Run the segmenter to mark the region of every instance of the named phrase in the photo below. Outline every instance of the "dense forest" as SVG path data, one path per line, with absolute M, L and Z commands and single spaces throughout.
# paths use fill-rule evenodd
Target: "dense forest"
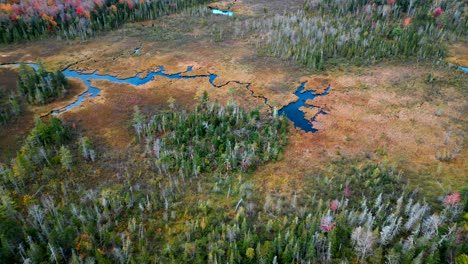
M 66 0 L 64 1 L 52 0 L 50 1 L 21 1 L 20 3 L 8 4 L 0 4 L 0 43 L 10 43 L 36 39 L 47 35 L 56 34 L 60 37 L 66 39 L 73 39 L 78 37 L 82 40 L 86 39 L 91 36 L 96 32 L 113 29 L 118 27 L 126 22 L 148 20 L 186 8 L 194 5 L 209 2 L 205 0 L 142 1 L 130 0 L 101 0 Z
M 58 98 L 65 96 L 69 88 L 69 83 L 61 71 L 51 72 L 45 71 L 43 64 L 39 61 L 37 65 L 37 70 L 23 63 L 20 66 L 18 71 L 17 86 L 17 91 L 9 94 L 5 91 L 0 90 L 0 125 L 7 125 L 11 119 L 20 115 L 22 108 L 24 108 L 23 102 L 26 102 L 31 105 L 44 105 Z M 8 91 L 12 89 L 4 89 Z
M 158 170 L 161 174 L 171 172 L 181 173 L 185 176 L 197 176 L 200 172 L 211 171 L 226 172 L 237 170 L 247 171 L 255 168 L 264 162 L 278 160 L 281 156 L 282 149 L 287 140 L 288 119 L 282 116 L 274 115 L 272 119 L 266 122 L 260 118 L 260 112 L 257 110 L 247 113 L 236 104 L 231 97 L 226 107 L 209 101 L 206 90 L 194 113 L 178 112 L 159 113 L 151 117 L 149 122 L 144 122 L 145 118 L 137 108 L 134 117 L 134 126 L 139 138 L 145 143 L 146 153 L 154 153 Z M 166 137 L 160 138 L 164 133 Z
M 330 168 L 336 176 L 332 178 L 319 174 L 310 173 L 303 189 L 311 192 L 277 193 L 258 193 L 249 172 L 257 165 L 281 158 L 281 150 L 287 139 L 287 122 L 283 116 L 264 116 L 257 111 L 245 112 L 231 99 L 225 106 L 209 101 L 205 93 L 193 111 L 177 110 L 172 103 L 167 111 L 146 116 L 136 107 L 131 123 L 135 131 L 135 154 L 128 164 L 127 170 L 115 180 L 93 186 L 87 184 L 86 174 L 95 170 L 101 154 L 95 152 L 91 140 L 54 117 L 47 122 L 38 119 L 20 151 L 10 164 L 0 164 L 1 186 L 0 227 L 0 258 L 9 262 L 140 263 L 329 263 L 350 260 L 374 263 L 389 261 L 393 263 L 435 263 L 448 262 L 465 263 L 467 247 L 463 237 L 463 226 L 468 220 L 462 213 L 468 206 L 468 190 L 446 194 L 440 204 L 430 204 L 416 191 L 409 189 L 402 178 L 391 166 L 370 164 L 361 168 L 353 167 L 351 161 L 341 160 Z
M 292 14 L 277 15 L 265 18 L 258 18 L 236 21 L 235 34 L 242 37 L 249 34 L 253 34 L 257 36 L 255 43 L 261 55 L 268 55 L 291 59 L 316 70 L 324 70 L 325 64 L 334 65 L 344 61 L 350 61 L 357 65 L 389 58 L 415 58 L 423 60 L 431 60 L 439 64 L 446 53 L 445 45 L 448 40 L 459 39 L 467 42 L 466 28 L 468 28 L 468 18 L 464 12 L 465 4 L 455 0 L 433 1 L 373 1 L 351 0 L 346 1 L 336 0 L 305 0 L 304 9 Z
M 5 93 L 1 91 L 0 92 L 0 125 L 6 124 L 12 117 L 17 116 L 19 115 L 21 111 L 21 107 L 19 99 L 15 94 L 9 95 L 5 95 Z
M 45 104 L 56 97 L 63 96 L 67 91 L 69 87 L 68 82 L 62 72 L 59 70 L 54 73 L 46 72 L 42 64 L 39 61 L 37 71 L 23 63 L 19 66 L 18 85 L 18 89 L 21 95 L 24 96 L 29 104 Z

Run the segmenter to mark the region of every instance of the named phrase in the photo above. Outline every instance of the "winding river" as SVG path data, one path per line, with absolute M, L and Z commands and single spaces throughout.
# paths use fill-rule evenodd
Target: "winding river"
M 166 74 L 164 66 L 160 66 L 158 71 L 153 71 L 147 74 L 146 77 L 140 77 L 140 73 L 132 77 L 124 79 L 120 79 L 112 75 L 98 74 L 97 71 L 90 73 L 86 73 L 79 71 L 70 69 L 69 67 L 65 68 L 62 72 L 66 78 L 76 78 L 82 80 L 87 87 L 89 89 L 78 96 L 76 100 L 70 104 L 62 108 L 50 112 L 53 114 L 59 114 L 74 108 L 80 106 L 87 97 L 93 98 L 99 96 L 100 92 L 99 88 L 92 86 L 91 82 L 97 80 L 107 80 L 116 83 L 130 84 L 136 86 L 140 86 L 146 84 L 151 81 L 157 76 L 172 79 L 189 79 L 206 78 L 213 88 L 221 88 L 231 83 L 244 85 L 250 92 L 253 97 L 259 98 L 263 99 L 265 105 L 272 109 L 266 97 L 257 95 L 250 89 L 251 83 L 244 83 L 237 81 L 229 81 L 218 86 L 214 82 L 218 76 L 217 74 L 194 75 L 187 75 L 192 71 L 192 67 L 188 67 L 186 71 L 173 74 Z M 281 108 L 278 113 L 286 115 L 294 124 L 294 126 L 308 132 L 317 132 L 312 123 L 319 114 L 328 114 L 319 107 L 305 103 L 308 100 L 312 100 L 317 97 L 328 95 L 331 87 L 329 85 L 323 93 L 318 93 L 314 90 L 308 91 L 304 91 L 306 82 L 303 82 L 297 89 L 295 94 L 299 99 Z M 305 113 L 299 110 L 301 107 L 314 108 L 319 108 L 317 114 L 310 120 L 306 119 Z M 212 13 L 221 15 L 232 16 L 235 14 L 231 11 L 227 11 L 211 8 Z M 19 67 L 19 63 L 0 64 L 0 67 L 5 66 Z M 142 42 L 140 46 L 134 49 L 134 54 L 138 54 L 142 48 Z M 33 63 L 26 63 L 30 66 L 37 70 L 37 65 Z M 462 71 L 468 72 L 468 67 L 460 67 Z
M 92 73 L 86 73 L 68 68 L 62 71 L 62 72 L 66 78 L 76 78 L 82 80 L 89 90 L 79 95 L 77 99 L 72 103 L 60 109 L 54 110 L 53 109 L 52 114 L 59 114 L 81 105 L 84 100 L 88 97 L 94 98 L 100 94 L 100 89 L 92 85 L 91 82 L 97 80 L 107 80 L 111 82 L 117 83 L 130 84 L 136 86 L 144 85 L 153 80 L 154 76 L 158 76 L 170 79 L 187 79 L 206 78 L 212 86 L 218 88 L 227 84 L 218 86 L 213 83 L 218 76 L 216 74 L 200 75 L 183 75 L 192 71 L 192 67 L 188 67 L 185 72 L 170 74 L 165 73 L 165 69 L 164 66 L 160 66 L 158 71 L 149 72 L 146 77 L 140 77 L 140 73 L 133 77 L 121 79 L 111 75 L 98 74 L 96 71 Z M 9 64 L 4 64 L 0 66 L 9 66 L 18 67 L 20 63 L 13 63 Z M 27 63 L 27 65 L 37 69 L 37 65 L 33 63 Z
M 272 106 L 268 104 L 268 100 L 266 97 L 257 95 L 250 89 L 251 83 L 243 83 L 239 81 L 229 81 L 218 86 L 214 82 L 218 76 L 216 74 L 194 75 L 187 75 L 192 71 L 192 67 L 188 67 L 186 71 L 173 74 L 166 74 L 164 66 L 160 66 L 158 71 L 153 71 L 147 74 L 146 77 L 140 77 L 140 73 L 132 77 L 124 79 L 120 79 L 112 75 L 100 74 L 96 71 L 92 73 L 86 73 L 79 71 L 70 69 L 70 67 L 65 68 L 62 72 L 66 78 L 76 78 L 82 80 L 88 89 L 84 93 L 80 94 L 76 100 L 70 104 L 50 112 L 55 115 L 59 114 L 80 106 L 87 97 L 93 98 L 99 96 L 100 92 L 99 88 L 92 86 L 91 82 L 97 80 L 107 80 L 116 83 L 130 84 L 136 86 L 144 85 L 153 80 L 155 76 L 171 79 L 189 79 L 206 78 L 211 85 L 216 88 L 221 88 L 231 83 L 245 85 L 245 88 L 250 91 L 251 96 L 262 99 L 265 105 L 272 109 Z M 321 109 L 312 120 L 305 119 L 305 113 L 299 110 L 302 106 L 311 108 L 316 106 L 305 104 L 307 100 L 316 98 L 318 96 L 324 96 L 328 94 L 330 86 L 322 94 L 318 94 L 313 91 L 303 91 L 306 83 L 304 81 L 294 94 L 300 99 L 280 109 L 278 114 L 284 114 L 293 122 L 295 127 L 299 128 L 307 132 L 315 132 L 318 130 L 313 127 L 312 123 L 318 114 L 327 114 Z M 219 9 L 211 8 L 212 13 L 218 15 L 232 16 L 235 14 L 231 11 L 224 11 Z M 19 67 L 19 63 L 0 64 L 0 67 L 5 66 Z M 134 49 L 133 54 L 139 54 L 143 43 L 140 43 L 140 46 Z M 37 71 L 37 65 L 33 63 L 26 63 Z
M 114 83 L 129 84 L 136 86 L 144 85 L 152 81 L 157 76 L 170 79 L 190 79 L 205 78 L 213 88 L 221 88 L 231 83 L 243 85 L 248 89 L 253 97 L 260 98 L 264 101 L 264 104 L 271 108 L 266 97 L 257 95 L 250 89 L 251 84 L 238 81 L 229 81 L 223 84 L 217 85 L 214 83 L 218 76 L 217 74 L 188 75 L 192 70 L 192 66 L 188 67 L 186 71 L 172 74 L 165 73 L 165 66 L 160 66 L 158 71 L 149 72 L 144 78 L 139 74 L 129 78 L 121 79 L 111 75 L 103 74 L 98 74 L 97 71 L 90 73 L 85 73 L 81 71 L 71 69 L 67 67 L 62 72 L 66 78 L 76 78 L 82 80 L 88 89 L 84 93 L 80 94 L 76 100 L 70 104 L 58 109 L 51 111 L 52 114 L 59 114 L 80 106 L 87 97 L 93 98 L 99 96 L 100 92 L 99 88 L 92 85 L 92 81 L 99 80 L 106 80 Z M 296 127 L 308 132 L 316 132 L 317 130 L 312 127 L 312 120 L 305 119 L 305 114 L 299 110 L 302 106 L 309 107 L 314 107 L 306 104 L 307 99 L 312 99 L 318 96 L 324 96 L 328 94 L 330 87 L 327 88 L 324 93 L 318 94 L 313 91 L 304 91 L 305 81 L 297 90 L 295 94 L 300 100 L 293 102 L 279 110 L 279 114 L 284 114 L 293 122 Z M 0 67 L 20 67 L 19 63 L 1 64 Z M 37 70 L 38 66 L 34 63 L 25 63 Z M 326 114 L 324 111 L 320 110 L 319 114 Z

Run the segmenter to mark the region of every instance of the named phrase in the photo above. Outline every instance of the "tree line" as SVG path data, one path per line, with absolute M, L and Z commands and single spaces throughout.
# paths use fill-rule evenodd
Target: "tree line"
M 236 35 L 241 37 L 249 35 L 259 36 L 253 41 L 261 55 L 274 56 L 292 60 L 316 70 L 323 70 L 326 65 L 332 65 L 350 61 L 354 64 L 360 64 L 379 61 L 390 58 L 414 58 L 424 60 L 430 60 L 438 63 L 446 54 L 445 46 L 446 42 L 456 39 L 466 41 L 465 30 L 468 26 L 468 21 L 463 3 L 454 0 L 438 1 L 365 1 L 355 0 L 343 1 L 305 0 L 304 9 L 297 12 L 270 17 L 250 19 L 235 22 L 234 27 Z
M 58 35 L 60 38 L 69 39 L 79 38 L 83 40 L 93 36 L 96 32 L 114 29 L 126 22 L 132 22 L 152 19 L 190 7 L 210 2 L 206 0 L 141 1 L 133 0 L 102 0 L 62 1 L 52 0 L 50 1 L 22 1 L 21 3 L 7 4 L 0 4 L 0 42 L 5 43 L 20 42 L 20 41 L 37 39 L 49 35 Z
M 37 70 L 23 63 L 19 66 L 19 72 L 17 80 L 17 92 L 7 95 L 3 92 L 0 91 L 0 125 L 5 125 L 12 118 L 21 114 L 21 103 L 25 101 L 30 104 L 35 105 L 41 105 L 46 104 L 55 99 L 63 96 L 68 92 L 69 84 L 67 80 L 61 71 L 51 72 L 45 71 L 43 64 L 40 62 L 37 63 Z
M 19 115 L 21 112 L 21 108 L 20 101 L 17 95 L 13 94 L 6 96 L 3 91 L 2 93 L 0 90 L 0 125 L 6 124 L 10 119 L 14 117 Z
M 69 86 L 68 82 L 62 72 L 59 69 L 55 72 L 49 72 L 45 71 L 43 64 L 39 61 L 37 70 L 22 63 L 19 68 L 18 82 L 17 83 L 20 94 L 26 99 L 29 104 L 45 104 L 54 99 L 67 93 Z

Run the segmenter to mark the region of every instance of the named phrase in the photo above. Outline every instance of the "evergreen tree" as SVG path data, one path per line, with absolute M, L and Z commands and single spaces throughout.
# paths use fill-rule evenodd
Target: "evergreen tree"
M 84 158 L 88 160 L 95 161 L 96 155 L 96 154 L 93 148 L 91 141 L 88 137 L 81 137 L 79 141 L 79 148 L 81 153 L 83 157 Z
M 60 149 L 60 161 L 62 165 L 63 168 L 70 171 L 72 168 L 72 163 L 73 163 L 71 151 L 66 147 L 62 145 Z
M 53 99 L 63 95 L 68 90 L 69 86 L 68 82 L 61 71 L 58 71 L 54 73 L 46 72 L 42 62 L 38 61 L 37 71 L 23 63 L 20 66 L 18 78 L 18 87 L 20 94 L 26 97 L 28 103 L 33 104 L 44 104 Z

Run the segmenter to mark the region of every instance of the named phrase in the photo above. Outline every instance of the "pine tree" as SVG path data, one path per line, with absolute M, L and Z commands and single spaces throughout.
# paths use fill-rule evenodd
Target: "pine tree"
M 12 165 L 13 171 L 15 176 L 21 178 L 29 177 L 32 175 L 33 169 L 31 163 L 25 155 L 21 153 L 18 153 L 16 157 L 17 158 L 13 160 Z
M 73 163 L 71 151 L 66 147 L 63 144 L 60 149 L 60 161 L 61 163 L 63 168 L 70 171 L 72 168 L 72 163 Z
M 79 148 L 81 153 L 83 157 L 84 158 L 88 160 L 94 161 L 96 157 L 96 154 L 94 150 L 91 142 L 89 138 L 87 137 L 81 137 L 79 141 Z
M 141 139 L 141 134 L 143 129 L 145 118 L 145 117 L 141 112 L 138 106 L 135 106 L 134 109 L 133 119 L 132 122 L 136 132 L 138 136 L 139 142 Z
M 11 109 L 11 113 L 16 116 L 17 114 L 18 116 L 21 111 L 21 107 L 16 97 L 12 96 L 9 101 L 10 103 Z
M 255 250 L 253 248 L 249 247 L 250 248 L 247 248 L 246 252 L 246 256 L 250 261 L 254 261 L 253 260 L 255 257 Z

